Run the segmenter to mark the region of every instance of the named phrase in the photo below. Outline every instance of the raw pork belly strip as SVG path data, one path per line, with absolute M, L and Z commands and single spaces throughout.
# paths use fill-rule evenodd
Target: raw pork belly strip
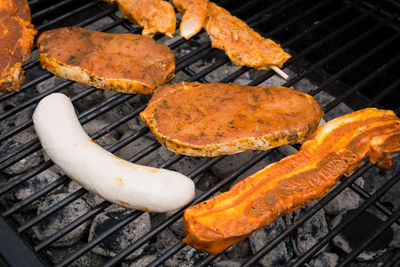
M 212 83 L 204 84 L 196 82 L 182 82 L 177 84 L 165 86 L 157 89 L 145 110 L 140 114 L 142 119 L 149 127 L 158 140 L 168 148 L 176 153 L 194 156 L 215 156 L 236 153 L 247 150 L 266 150 L 277 146 L 302 142 L 316 129 L 323 113 L 321 108 L 312 96 L 290 88 L 280 87 L 243 86 L 235 84 Z
M 22 69 L 22 63 L 29 58 L 33 45 L 34 37 L 37 33 L 30 21 L 31 21 L 30 10 L 26 0 L 6 0 L 0 1 L 0 91 L 19 91 L 21 84 L 25 81 L 24 72 Z
M 243 21 L 232 15 L 225 9 L 207 0 L 193 0 L 189 1 L 177 0 L 173 0 L 174 3 L 179 11 L 184 14 L 182 20 L 180 27 L 181 35 L 187 39 L 199 32 L 203 26 L 210 38 L 211 38 L 212 46 L 224 50 L 227 55 L 233 63 L 239 66 L 244 66 L 253 67 L 262 70 L 266 70 L 273 66 L 280 68 L 291 56 L 283 50 L 280 46 L 270 39 L 264 38 L 252 29 Z
M 238 183 L 228 191 L 185 210 L 184 217 L 187 236 L 184 241 L 195 248 L 215 254 L 219 253 L 239 241 L 244 239 L 254 231 L 271 223 L 275 220 L 301 207 L 307 202 L 324 195 L 337 181 L 345 172 L 349 173 L 360 164 L 363 158 L 367 157 L 380 168 L 387 169 L 391 167 L 390 153 L 400 152 L 400 121 L 392 111 L 369 108 L 336 118 L 321 127 L 302 145 L 300 151 L 284 158 L 280 161 L 269 165 L 263 169 Z
M 133 94 L 133 93 L 150 94 L 157 87 L 166 83 L 174 77 L 175 61 L 173 53 L 167 46 L 159 44 L 151 38 L 134 34 L 115 34 L 91 31 L 76 27 L 53 29 L 41 34 L 38 39 L 38 44 L 40 56 L 40 61 L 43 67 L 59 77 L 87 84 L 102 89 L 110 89 L 119 92 Z
M 176 25 L 176 16 L 173 8 L 171 4 L 163 0 L 102 0 L 111 4 L 115 2 L 117 3 L 121 13 L 125 15 L 131 21 L 135 22 L 143 28 L 142 34 L 146 36 L 152 37 L 158 33 L 162 33 L 170 37 L 171 37 L 175 31 Z

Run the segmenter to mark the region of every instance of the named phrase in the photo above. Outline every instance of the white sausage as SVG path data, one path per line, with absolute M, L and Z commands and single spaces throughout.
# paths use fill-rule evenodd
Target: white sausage
M 68 97 L 59 93 L 54 93 L 41 100 L 33 115 L 34 126 L 43 147 L 52 160 L 56 164 L 71 178 L 88 190 L 111 202 L 130 208 L 154 212 L 166 212 L 180 208 L 191 201 L 194 197 L 195 186 L 191 179 L 177 172 L 134 164 L 117 157 L 103 149 L 84 132 L 77 118 L 72 104 Z

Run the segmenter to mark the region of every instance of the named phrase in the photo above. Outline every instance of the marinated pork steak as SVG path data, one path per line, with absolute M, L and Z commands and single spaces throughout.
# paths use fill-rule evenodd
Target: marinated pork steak
M 30 21 L 31 21 L 30 10 L 26 0 L 12 0 L 4 1 L 0 1 L 0 74 L 0 91 L 18 91 L 25 78 L 22 68 L 22 63 L 29 58 L 33 45 L 34 37 L 37 33 Z
M 49 30 L 38 37 L 38 43 L 41 65 L 54 74 L 63 78 L 87 84 L 102 89 L 110 89 L 118 92 L 134 94 L 132 93 L 150 94 L 157 87 L 169 81 L 174 77 L 175 63 L 174 55 L 167 46 L 159 44 L 151 38 L 134 34 L 113 34 L 86 30 L 76 27 Z
M 153 133 L 163 145 L 178 154 L 184 154 L 192 156 L 205 156 L 212 157 L 227 154 L 231 154 L 247 150 L 267 150 L 277 146 L 302 142 L 315 130 L 323 113 L 317 102 L 309 95 L 293 89 L 282 87 L 265 87 L 243 86 L 235 84 L 222 84 L 216 83 L 204 84 L 195 82 L 191 83 L 182 82 L 174 85 L 161 87 L 156 91 L 145 110 L 140 114 L 142 119 L 150 128 Z
M 151 37 L 158 33 L 162 33 L 170 37 L 171 37 L 175 31 L 176 25 L 176 18 L 174 10 L 171 4 L 163 0 L 102 0 L 111 3 L 116 2 L 121 12 L 130 20 L 137 23 L 139 25 L 144 28 L 142 32 L 143 35 Z

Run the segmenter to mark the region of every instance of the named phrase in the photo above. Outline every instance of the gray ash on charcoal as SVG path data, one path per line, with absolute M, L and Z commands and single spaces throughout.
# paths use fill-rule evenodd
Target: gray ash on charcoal
M 56 233 L 64 227 L 72 222 L 82 216 L 89 211 L 89 207 L 85 201 L 81 199 L 78 199 L 38 223 L 33 229 L 35 236 L 41 241 L 45 240 Z M 80 240 L 83 236 L 86 230 L 88 229 L 89 223 L 85 222 L 75 229 L 56 241 L 52 246 L 62 246 L 62 247 L 71 245 Z M 44 212 L 52 206 L 59 202 L 69 195 L 61 192 L 60 194 L 51 195 L 44 198 L 44 199 L 39 205 L 37 210 L 37 214 L 39 215 Z
M 133 222 L 132 222 L 125 227 L 115 233 L 93 249 L 94 253 L 104 256 L 113 257 L 126 248 L 137 239 L 150 231 L 150 217 L 148 213 L 143 213 Z M 132 212 L 122 208 L 110 207 L 112 208 L 100 214 L 95 217 L 91 226 L 88 240 L 89 242 L 103 233 L 127 216 Z M 148 245 L 148 242 L 140 248 L 128 256 L 127 259 L 133 259 L 143 254 L 144 250 Z
M 249 238 L 251 248 L 253 253 L 255 253 L 265 246 L 274 238 L 286 228 L 286 225 L 282 217 L 274 222 L 267 226 L 254 232 Z M 260 260 L 258 261 L 261 265 L 266 267 L 271 266 L 285 266 L 289 264 L 290 260 L 293 256 L 293 248 L 288 238 L 275 247 Z

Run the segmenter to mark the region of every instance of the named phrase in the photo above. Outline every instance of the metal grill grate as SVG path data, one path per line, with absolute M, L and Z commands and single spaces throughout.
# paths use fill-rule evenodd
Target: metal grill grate
M 308 93 L 317 96 L 323 91 L 335 97 L 331 101 L 321 105 L 327 115 L 334 117 L 344 114 L 337 107 L 344 103 L 356 109 L 372 106 L 393 109 L 398 114 L 400 106 L 398 89 L 400 85 L 397 68 L 400 58 L 398 51 L 400 31 L 398 14 L 400 7 L 396 2 L 383 1 L 378 5 L 373 1 L 298 1 L 270 1 L 252 0 L 243 4 L 227 0 L 216 1 L 247 22 L 250 26 L 277 41 L 286 49 L 290 50 L 293 57 L 284 65 L 294 73 L 289 81 L 281 85 L 291 87 L 306 78 L 318 85 Z M 23 208 L 70 181 L 68 177 L 64 176 L 12 206 L 1 208 L 0 226 L 0 237 L 9 241 L 0 243 L 0 254 L 11 265 L 21 264 L 22 259 L 29 265 L 39 264 L 38 258 L 46 265 L 64 266 L 70 264 L 141 215 L 143 211 L 132 211 L 125 217 L 91 241 L 74 251 L 60 262 L 53 262 L 48 254 L 49 246 L 63 236 L 105 210 L 111 204 L 104 201 L 47 239 L 40 242 L 33 238 L 30 230 L 41 221 L 86 194 L 86 189 L 79 189 L 38 216 L 34 216 L 21 225 L 16 218 Z M 385 223 L 370 236 L 367 243 L 341 259 L 340 266 L 344 266 L 351 261 L 391 224 L 400 222 L 400 210 L 393 211 L 380 202 L 380 198 L 400 180 L 400 172 L 383 181 L 381 186 L 372 195 L 354 183 L 356 179 L 376 168 L 366 162 L 353 174 L 341 179 L 342 183 L 313 205 L 294 223 L 290 225 L 263 248 L 247 259 L 245 266 L 253 266 L 265 255 L 283 241 L 346 188 L 350 188 L 365 200 L 353 215 L 334 228 L 314 246 L 296 259 L 294 266 L 301 266 L 308 261 L 340 231 L 364 210 L 374 207 L 387 217 Z M 139 33 L 140 29 L 122 18 L 115 6 L 93 1 L 63 0 L 52 6 L 52 1 L 31 0 L 33 22 L 39 32 L 62 26 L 92 27 L 100 20 L 109 19 L 109 23 L 95 29 L 102 31 L 110 31 L 118 27 L 126 32 Z M 213 74 L 222 67 L 230 64 L 229 60 L 223 53 L 211 48 L 208 39 L 197 38 L 187 41 L 178 37 L 171 40 L 160 36 L 158 42 L 167 43 L 176 55 L 178 50 L 187 49 L 187 53 L 176 58 L 176 81 L 184 80 L 188 81 L 215 82 Z M 74 83 L 65 81 L 40 93 L 35 92 L 35 86 L 53 76 L 49 73 L 41 70 L 35 51 L 31 60 L 23 65 L 28 78 L 20 90 L 24 93 L 6 93 L 0 98 L 0 103 L 19 103 L 15 105 L 6 105 L 0 116 L 2 123 L 17 116 L 27 109 L 32 109 L 39 100 L 52 93 L 62 91 Z M 272 153 L 281 153 L 275 149 L 270 151 L 260 152 L 230 175 L 211 185 L 191 203 L 204 201 L 233 183 L 240 176 Z M 183 217 L 183 208 L 170 216 L 107 262 L 106 266 L 117 264 L 148 241 L 154 240 L 161 232 Z M 141 97 L 114 93 L 105 100 L 88 107 L 78 115 L 81 124 L 85 124 L 125 103 Z M 41 149 L 38 139 L 34 138 L 0 158 L 0 170 L 4 170 Z M 250 72 L 252 80 L 248 85 L 259 85 L 275 75 L 272 71 L 257 71 L 244 67 L 233 67 L 219 82 L 234 82 Z M 47 160 L 0 187 L 0 196 L 31 179 L 54 164 Z M 133 112 L 121 114 L 120 118 L 90 136 L 94 139 L 98 139 L 138 116 L 145 107 L 145 102 Z M 32 120 L 28 119 L 0 133 L 0 142 L 5 142 L 32 127 Z M 148 133 L 148 127 L 142 127 L 132 134 L 112 145 L 108 150 L 114 153 Z M 203 174 L 218 162 L 225 160 L 228 156 L 208 159 L 187 175 L 193 179 Z M 181 241 L 169 248 L 150 265 L 158 266 L 186 246 Z M 160 144 L 156 142 L 130 157 L 129 161 L 136 162 L 160 148 Z M 95 93 L 98 89 L 88 88 L 72 96 L 71 100 L 76 104 Z M 187 157 L 176 154 L 158 167 L 170 168 Z M 206 266 L 220 256 L 206 255 L 195 265 Z M 199 70 L 194 65 L 201 59 L 212 62 Z M 386 264 L 394 264 L 399 261 L 399 257 L 393 257 Z

